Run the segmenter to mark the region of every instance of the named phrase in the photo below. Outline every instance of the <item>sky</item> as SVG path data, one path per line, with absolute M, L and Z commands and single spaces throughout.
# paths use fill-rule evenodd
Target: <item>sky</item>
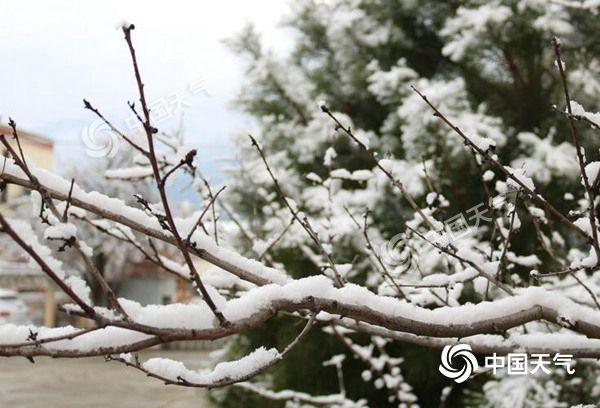
M 56 144 L 56 165 L 59 170 L 82 164 L 82 160 L 102 160 L 85 154 L 86 150 L 98 151 L 98 138 L 91 142 L 89 135 L 96 135 L 97 123 L 92 113 L 83 109 L 83 98 L 87 99 L 115 123 L 126 130 L 132 126 L 127 101 L 137 100 L 137 90 L 132 71 L 131 61 L 120 27 L 124 22 L 136 24 L 133 36 L 149 103 L 156 112 L 156 124 L 160 130 L 174 131 L 182 124 L 187 143 L 198 148 L 198 161 L 203 170 L 218 177 L 220 162 L 230 151 L 229 135 L 236 131 L 251 130 L 252 121 L 230 106 L 243 81 L 243 63 L 221 41 L 238 32 L 248 21 L 255 24 L 266 45 L 276 52 L 285 52 L 291 42 L 289 33 L 279 25 L 287 10 L 287 2 L 283 0 L 156 1 L 118 0 L 86 1 L 66 0 L 42 1 L 22 0 L 16 1 L 0 0 L 2 6 L 2 23 L 0 27 L 0 47 L 3 61 L 0 67 L 0 120 L 5 123 L 10 115 L 20 127 L 54 139 Z

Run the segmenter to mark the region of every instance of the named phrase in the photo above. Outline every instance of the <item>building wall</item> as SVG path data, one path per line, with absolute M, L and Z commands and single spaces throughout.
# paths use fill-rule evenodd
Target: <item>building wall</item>
M 56 301 L 51 283 L 40 270 L 37 276 L 25 276 L 21 273 L 13 273 L 7 265 L 0 262 L 0 275 L 5 279 L 0 279 L 0 287 L 8 287 L 19 290 L 21 297 L 29 308 L 29 316 L 35 324 L 43 324 L 47 326 L 54 326 L 56 317 Z M 24 152 L 25 158 L 28 163 L 47 170 L 54 170 L 54 160 L 53 141 L 25 132 L 19 132 L 19 140 Z M 10 202 L 26 192 L 24 188 L 10 184 L 4 191 L 0 192 L 0 211 L 4 214 L 10 214 L 11 210 Z M 14 149 L 18 152 L 16 141 L 12 137 L 12 130 L 6 126 L 0 125 L 0 134 L 4 135 Z M 9 156 L 0 143 L 0 169 L 2 165 L 2 156 Z M 0 261 L 4 256 L 3 249 L 0 245 Z M 24 263 L 21 268 L 28 268 Z M 23 260 L 15 260 L 16 264 Z
M 25 155 L 26 160 L 36 166 L 50 171 L 54 169 L 54 163 L 55 159 L 53 145 L 53 141 L 25 132 L 19 132 L 19 139 Z M 10 185 L 0 197 L 0 209 L 5 209 L 3 204 L 23 194 L 25 190 L 18 186 Z M 16 143 L 10 135 L 12 131 L 4 126 L 0 126 L 0 133 L 4 134 L 13 148 L 18 151 Z M 4 157 L 8 155 L 0 145 L 0 151 Z
M 174 295 L 176 291 L 176 279 L 171 277 L 165 278 L 147 276 L 143 277 L 131 277 L 120 283 L 117 292 L 117 297 L 122 297 L 136 301 L 143 305 L 156 304 L 166 304 L 174 301 Z

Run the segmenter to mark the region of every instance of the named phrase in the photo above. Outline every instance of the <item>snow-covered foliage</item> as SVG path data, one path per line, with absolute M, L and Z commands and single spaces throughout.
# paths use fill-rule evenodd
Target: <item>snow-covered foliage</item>
M 295 2 L 288 24 L 297 32 L 297 46 L 289 55 L 277 56 L 262 48 L 254 30 L 246 30 L 233 42 L 234 48 L 248 59 L 248 82 L 236 102 L 259 122 L 259 129 L 254 135 L 270 169 L 244 133 L 236 137 L 238 168 L 233 169 L 226 200 L 243 215 L 245 233 L 238 233 L 238 244 L 250 256 L 259 256 L 268 243 L 277 242 L 271 249 L 273 262 L 301 277 L 318 273 L 365 286 L 378 295 L 396 297 L 426 308 L 459 307 L 466 302 L 480 303 L 513 295 L 525 288 L 542 287 L 597 309 L 599 291 L 596 270 L 598 146 L 598 51 L 593 39 L 599 32 L 586 24 L 597 24 L 598 5 L 592 2 L 528 1 L 395 2 L 335 0 Z M 533 379 L 532 387 L 522 383 L 523 395 L 540 394 L 532 401 L 565 401 L 572 397 L 566 386 L 549 395 L 543 379 Z M 524 331 L 541 337 L 566 331 L 553 325 L 528 324 L 503 333 L 513 340 Z M 560 36 L 563 52 L 560 69 L 551 39 Z M 496 402 L 501 396 L 488 386 L 475 391 Z M 385 384 L 384 373 L 365 374 L 373 384 Z M 562 81 L 563 74 L 572 99 L 567 110 Z M 289 224 L 293 216 L 285 201 L 291 201 L 300 221 Z M 351 340 L 356 335 L 348 331 L 344 337 L 359 347 L 368 347 Z M 323 245 L 316 245 L 307 229 L 317 234 Z M 569 119 L 575 120 L 576 136 L 571 135 Z M 405 370 L 415 367 L 398 362 Z

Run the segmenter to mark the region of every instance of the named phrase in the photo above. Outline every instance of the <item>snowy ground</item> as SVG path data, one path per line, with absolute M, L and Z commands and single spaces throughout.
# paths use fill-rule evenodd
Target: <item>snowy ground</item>
M 33 364 L 24 359 L 0 359 L 0 407 L 10 407 L 45 408 L 49 407 L 84 408 L 109 406 L 116 408 L 163 408 L 210 407 L 205 390 L 166 386 L 156 380 L 149 379 L 141 373 L 116 363 L 107 363 L 101 358 L 96 358 L 73 360 L 53 360 L 49 358 L 40 358 Z M 142 359 L 159 356 L 181 360 L 191 367 L 202 367 L 203 361 L 207 360 L 205 352 L 192 351 L 149 351 L 141 355 Z

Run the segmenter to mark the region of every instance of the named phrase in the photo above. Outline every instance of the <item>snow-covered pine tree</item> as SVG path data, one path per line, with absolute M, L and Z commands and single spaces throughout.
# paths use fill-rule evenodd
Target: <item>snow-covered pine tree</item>
M 464 1 L 306 0 L 293 2 L 286 24 L 294 30 L 295 44 L 289 55 L 276 55 L 263 47 L 256 32 L 250 26 L 229 43 L 246 61 L 248 80 L 236 102 L 257 121 L 259 130 L 255 135 L 286 197 L 293 198 L 292 205 L 308 216 L 313 230 L 328 245 L 320 249 L 292 217 L 255 147 L 245 134 L 237 137 L 238 170 L 233 170 L 227 203 L 247 221 L 237 243 L 253 256 L 261 256 L 268 247 L 271 261 L 298 277 L 320 274 L 343 275 L 351 269 L 351 281 L 364 283 L 380 294 L 410 293 L 414 303 L 430 307 L 494 298 L 489 283 L 480 278 L 457 284 L 439 278 L 452 273 L 455 266 L 435 248 L 410 233 L 421 221 L 413 207 L 387 178 L 383 170 L 389 171 L 424 210 L 450 226 L 456 220 L 469 223 L 470 232 L 459 240 L 489 263 L 500 263 L 498 279 L 516 286 L 538 284 L 537 271 L 564 270 L 558 259 L 584 258 L 588 250 L 578 235 L 554 217 L 544 215 L 543 206 L 526 196 L 506 196 L 511 184 L 503 182 L 496 168 L 466 147 L 458 134 L 443 122 L 409 86 L 413 85 L 481 147 L 532 180 L 537 191 L 557 203 L 559 210 L 573 217 L 586 214 L 587 198 L 571 189 L 579 177 L 579 167 L 565 111 L 564 91 L 551 39 L 560 37 L 567 81 L 575 109 L 600 110 L 600 19 L 595 2 L 527 0 Z M 487 375 L 459 389 L 442 389 L 451 383 L 437 372 L 438 352 L 405 343 L 385 344 L 388 353 L 405 359 L 399 366 L 407 384 L 404 402 L 410 404 L 414 392 L 422 406 L 437 405 L 443 393 L 450 402 L 505 403 L 510 407 L 530 396 L 532 401 L 558 400 L 575 403 L 595 400 L 595 371 L 582 367 L 578 378 L 547 378 L 519 382 L 519 398 L 496 390 L 517 385 Z M 367 398 L 372 407 L 399 403 L 400 396 L 375 380 L 368 367 L 336 334 L 312 332 L 287 360 L 276 367 L 270 379 L 272 389 L 291 389 L 319 394 L 338 391 L 334 375 L 315 375 L 322 360 L 344 351 L 350 357 L 344 361 L 346 388 L 352 398 Z M 286 322 L 243 335 L 237 346 L 243 353 L 265 342 L 282 345 L 293 336 Z M 587 126 L 577 125 L 588 163 L 598 158 L 598 134 Z M 593 304 L 587 290 L 577 283 L 578 277 L 567 274 L 559 277 L 574 298 Z M 240 388 L 229 390 L 224 402 L 262 405 L 266 400 L 240 394 Z M 420 282 L 424 287 L 394 287 L 374 254 L 380 254 L 394 282 Z M 382 352 L 372 348 L 367 354 L 375 360 Z M 369 338 L 356 336 L 356 343 L 370 344 Z M 505 198 L 491 205 L 485 204 L 498 195 Z M 323 103 L 340 124 L 323 112 Z M 344 131 L 343 125 L 350 129 L 355 140 Z

